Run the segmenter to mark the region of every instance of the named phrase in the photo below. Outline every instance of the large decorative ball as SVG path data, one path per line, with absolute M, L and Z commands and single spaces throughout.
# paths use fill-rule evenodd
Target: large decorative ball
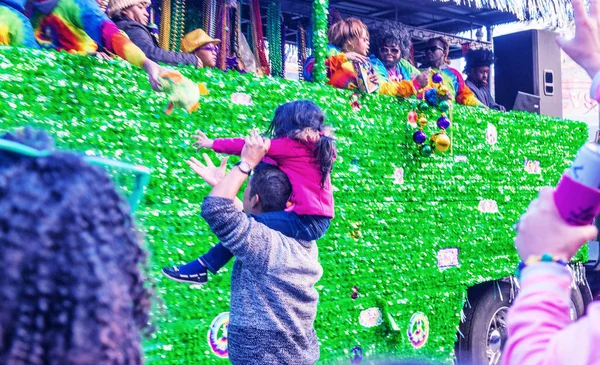
M 432 81 L 435 83 L 439 83 L 443 82 L 443 78 L 441 74 L 439 73 L 435 73 L 432 77 Z
M 445 100 L 443 101 L 441 101 L 438 105 L 439 109 L 443 112 L 447 112 L 450 108 L 451 105 L 449 101 Z
M 440 128 L 445 130 L 445 129 L 449 128 L 450 124 L 451 124 L 450 119 L 443 115 L 437 121 L 437 126 Z
M 420 144 L 424 143 L 426 141 L 427 137 L 423 131 L 419 130 L 420 131 L 416 131 L 413 135 L 413 139 L 415 143 Z
M 430 107 L 430 106 L 426 101 L 422 101 L 421 103 L 420 101 L 418 108 L 419 106 L 419 110 L 424 111 L 428 110 Z
M 437 151 L 442 152 L 446 151 L 450 146 L 451 144 L 450 140 L 446 134 L 444 133 L 439 133 L 436 138 L 435 141 L 435 147 Z
M 430 155 L 434 152 L 433 151 L 430 145 L 426 144 L 427 145 L 423 145 L 420 149 L 420 152 L 422 156 L 427 157 L 432 156 Z

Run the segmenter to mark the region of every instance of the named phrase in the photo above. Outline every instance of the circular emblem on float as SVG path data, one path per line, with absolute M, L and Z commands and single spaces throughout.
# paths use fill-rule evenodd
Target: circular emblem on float
M 209 346 L 211 350 L 217 357 L 222 358 L 228 358 L 228 332 L 229 316 L 229 312 L 223 312 L 215 317 L 210 326 L 207 334 L 207 338 Z
M 427 317 L 421 312 L 417 312 L 413 314 L 410 320 L 409 325 L 407 332 L 408 337 L 411 343 L 414 348 L 420 348 L 425 345 L 427 341 L 429 333 L 429 323 Z

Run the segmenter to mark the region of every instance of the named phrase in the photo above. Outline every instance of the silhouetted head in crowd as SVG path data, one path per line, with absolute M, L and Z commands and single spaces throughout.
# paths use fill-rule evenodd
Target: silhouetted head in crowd
M 387 69 L 390 69 L 396 67 L 401 58 L 410 59 L 411 39 L 410 35 L 406 29 L 399 23 L 395 22 L 385 21 L 372 30 L 371 35 L 371 52 L 374 54 L 380 59 Z
M 477 87 L 487 86 L 489 78 L 490 68 L 494 61 L 494 53 L 490 50 L 480 49 L 478 50 L 469 50 L 465 56 L 466 64 L 464 73 L 468 75 L 468 79 L 472 81 Z
M 54 364 L 58 365 L 85 364 L 139 364 L 143 362 L 141 343 L 141 330 L 147 325 L 150 293 L 144 288 L 144 276 L 140 267 L 145 261 L 145 254 L 140 246 L 127 204 L 118 193 L 104 170 L 90 165 L 74 153 L 57 151 L 46 157 L 29 157 L 0 149 L 0 303 L 0 364 Z M 52 139 L 44 132 L 27 128 L 15 133 L 7 133 L 0 138 L 20 143 L 40 150 L 52 148 Z

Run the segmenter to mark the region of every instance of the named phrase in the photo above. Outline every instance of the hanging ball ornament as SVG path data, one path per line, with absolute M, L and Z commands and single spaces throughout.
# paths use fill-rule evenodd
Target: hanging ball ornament
M 447 112 L 450 108 L 450 102 L 446 100 L 443 100 L 445 101 L 441 101 L 438 105 L 438 108 L 443 112 Z
M 447 94 L 449 90 L 447 86 L 443 85 L 441 85 L 438 89 L 438 94 L 443 96 Z
M 421 101 L 419 104 L 419 110 L 424 111 L 428 110 L 430 106 L 426 101 Z
M 422 145 L 420 149 L 420 154 L 425 157 L 430 157 L 433 152 L 433 151 L 430 145 L 426 144 L 424 145 Z
M 427 119 L 423 116 L 425 115 L 421 115 L 421 118 L 419 120 L 419 124 L 421 128 L 425 127 L 427 124 Z
M 445 130 L 450 127 L 451 121 L 450 123 L 450 119 L 443 114 L 442 115 L 437 121 L 437 124 L 438 128 Z
M 413 135 L 413 139 L 416 144 L 421 144 L 425 142 L 427 138 L 427 137 L 423 131 L 419 130 L 420 131 L 416 131 Z
M 416 123 L 418 118 L 418 114 L 414 111 L 410 111 L 408 115 L 408 121 L 412 123 Z
M 446 151 L 450 146 L 451 143 L 449 138 L 448 137 L 445 133 L 438 133 L 435 138 L 435 147 L 437 151 L 442 152 Z
M 432 77 L 432 81 L 435 83 L 439 83 L 443 82 L 443 78 L 441 74 L 439 73 L 434 73 Z

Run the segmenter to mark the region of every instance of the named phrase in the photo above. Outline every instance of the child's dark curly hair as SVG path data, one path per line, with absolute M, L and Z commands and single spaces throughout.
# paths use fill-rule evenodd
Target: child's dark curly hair
M 0 364 L 142 364 L 141 331 L 147 325 L 150 300 L 150 293 L 144 286 L 144 277 L 141 266 L 147 257 L 139 244 L 135 228 L 126 203 L 117 193 L 106 172 L 85 162 L 80 156 L 67 152 L 56 152 L 47 157 L 32 158 L 0 150 L 0 303 Z M 25 144 L 38 149 L 50 148 L 51 138 L 45 133 L 28 128 L 15 134 L 5 134 L 2 138 Z
M 371 32 L 371 53 L 377 55 L 379 48 L 388 42 L 397 44 L 401 51 L 401 58 L 410 59 L 411 37 L 408 31 L 400 23 L 388 21 L 387 20 L 374 28 Z

